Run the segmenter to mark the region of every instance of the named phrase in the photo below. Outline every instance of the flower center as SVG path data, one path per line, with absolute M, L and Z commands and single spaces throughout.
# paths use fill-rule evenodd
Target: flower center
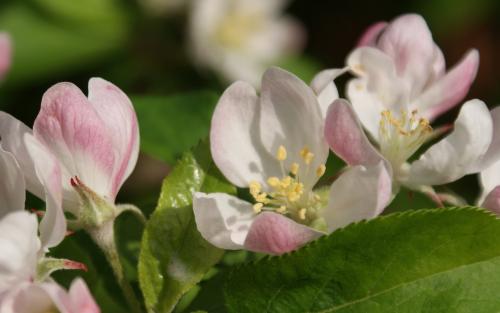
M 245 43 L 253 33 L 263 28 L 263 19 L 260 13 L 255 12 L 253 13 L 245 11 L 246 12 L 232 12 L 222 19 L 216 31 L 216 37 L 221 44 L 228 47 L 236 49 L 243 49 Z
M 379 128 L 379 137 L 380 151 L 393 166 L 396 170 L 405 163 L 408 158 L 414 154 L 429 137 L 432 131 L 431 127 L 428 120 L 423 118 L 417 118 L 417 109 L 409 113 L 403 110 L 399 118 L 395 117 L 390 110 L 386 110 L 381 113 L 382 115 Z
M 292 162 L 286 169 L 284 162 L 287 158 L 287 151 L 284 146 L 280 146 L 276 154 L 276 159 L 280 164 L 282 173 L 281 177 L 272 176 L 267 178 L 265 187 L 257 182 L 251 182 L 249 186 L 250 193 L 256 201 L 253 207 L 255 213 L 257 214 L 263 211 L 271 211 L 288 216 L 293 219 L 301 223 L 307 224 L 317 219 L 319 210 L 322 206 L 320 196 L 313 192 L 312 186 L 308 186 L 301 182 L 300 174 L 308 175 L 311 168 L 311 164 L 315 156 L 306 146 L 299 152 L 300 162 Z M 326 168 L 323 163 L 314 169 L 318 179 L 324 175 Z

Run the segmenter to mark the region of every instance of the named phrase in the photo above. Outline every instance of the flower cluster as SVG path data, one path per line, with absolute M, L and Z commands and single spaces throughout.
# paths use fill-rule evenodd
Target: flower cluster
M 230 86 L 220 99 L 213 117 L 210 137 L 213 158 L 218 167 L 230 182 L 241 188 L 248 188 L 252 201 L 246 201 L 224 194 L 195 194 L 194 209 L 200 233 L 213 244 L 224 249 L 245 249 L 273 254 L 280 254 L 292 250 L 317 237 L 353 222 L 378 216 L 403 186 L 427 194 L 441 206 L 443 200 L 459 202 L 452 195 L 438 194 L 433 187 L 455 181 L 466 175 L 480 172 L 485 190 L 480 204 L 494 211 L 500 211 L 500 182 L 495 170 L 499 167 L 498 108 L 490 112 L 482 101 L 475 99 L 464 103 L 453 126 L 433 128 L 431 123 L 436 117 L 460 103 L 466 95 L 478 69 L 479 55 L 476 50 L 469 51 L 458 65 L 446 73 L 443 54 L 435 43 L 425 22 L 420 16 L 411 14 L 398 17 L 390 23 L 380 22 L 370 27 L 347 58 L 346 68 L 325 70 L 317 74 L 309 87 L 292 74 L 277 68 L 271 68 L 263 75 L 260 98 L 251 86 L 243 82 L 237 82 Z M 326 171 L 327 146 L 349 165 L 331 185 L 316 185 Z M 347 84 L 347 99 L 340 99 L 333 80 L 347 71 L 355 75 Z
M 194 55 L 200 63 L 219 68 L 229 80 L 243 79 L 232 83 L 221 96 L 212 117 L 209 137 L 212 159 L 227 181 L 239 188 L 239 197 L 223 193 L 193 193 L 193 208 L 197 229 L 208 242 L 223 249 L 242 249 L 276 255 L 292 251 L 317 238 L 354 222 L 374 218 L 382 213 L 402 187 L 426 194 L 438 204 L 461 202 L 457 197 L 437 192 L 435 187 L 455 181 L 469 174 L 480 174 L 483 190 L 478 204 L 500 215 L 500 108 L 491 110 L 479 99 L 468 100 L 461 106 L 454 125 L 435 126 L 435 118 L 463 102 L 478 70 L 479 52 L 471 49 L 452 70 L 446 71 L 444 58 L 422 17 L 413 14 L 401 16 L 389 23 L 381 22 L 370 27 L 347 58 L 345 67 L 320 71 L 308 85 L 290 72 L 277 67 L 264 68 L 289 47 L 296 47 L 300 32 L 293 22 L 284 18 L 273 18 L 280 6 L 268 0 L 248 1 L 193 0 L 193 18 L 190 25 Z M 134 107 L 126 94 L 113 84 L 100 78 L 91 78 L 87 96 L 72 83 L 59 83 L 48 89 L 42 97 L 40 110 L 31 129 L 8 113 L 0 112 L 0 273 L 0 312 L 30 312 L 27 304 L 41 311 L 78 312 L 100 312 L 83 279 L 76 279 L 67 291 L 50 277 L 55 270 L 86 269 L 83 264 L 71 260 L 49 257 L 51 249 L 61 243 L 69 231 L 85 230 L 103 251 L 115 273 L 131 308 L 140 308 L 126 282 L 114 239 L 113 224 L 118 215 L 129 209 L 143 218 L 140 210 L 132 205 L 115 203 L 119 190 L 136 165 L 139 151 L 139 127 Z M 8 35 L 0 36 L 0 79 L 9 69 L 11 44 Z M 26 190 L 46 203 L 44 210 L 26 212 Z M 328 168 L 330 151 L 346 162 L 346 167 L 337 173 Z M 340 97 L 334 79 L 348 73 L 353 76 L 347 83 L 345 98 Z

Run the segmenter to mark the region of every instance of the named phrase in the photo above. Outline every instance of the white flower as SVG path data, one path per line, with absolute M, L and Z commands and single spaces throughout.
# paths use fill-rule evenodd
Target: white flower
M 323 189 L 323 193 L 313 188 L 325 171 L 325 162 L 328 155 L 328 147 L 323 135 L 324 119 L 320 105 L 313 90 L 292 74 L 277 68 L 270 68 L 262 77 L 262 92 L 260 98 L 252 86 L 243 82 L 236 82 L 226 90 L 219 101 L 213 116 L 210 136 L 212 157 L 217 166 L 230 182 L 241 188 L 248 188 L 252 199 L 248 202 L 223 193 L 205 194 L 196 192 L 193 204 L 197 225 L 203 237 L 216 246 L 227 249 L 245 249 L 274 254 L 279 254 L 293 250 L 314 238 L 355 221 L 377 216 L 389 201 L 391 190 L 389 175 L 381 163 L 370 167 L 358 166 L 341 175 L 333 184 L 330 191 Z M 350 192 L 355 188 L 357 193 Z
M 62 186 L 64 210 L 72 213 L 78 221 L 84 224 L 108 219 L 112 214 L 115 198 L 120 188 L 135 167 L 139 149 L 139 134 L 136 116 L 130 100 L 118 87 L 102 79 L 94 78 L 89 81 L 89 97 L 85 96 L 78 87 L 69 83 L 59 83 L 49 89 L 42 98 L 41 109 L 36 119 L 32 130 L 18 120 L 4 112 L 0 112 L 0 125 L 1 147 L 14 154 L 20 165 L 24 175 L 27 189 L 35 195 L 43 199 L 54 185 Z M 55 214 L 48 205 L 45 221 L 62 217 Z M 59 232 L 64 232 L 61 222 L 52 220 L 50 227 L 58 227 Z M 49 204 L 51 199 L 46 199 Z
M 98 313 L 99 309 L 82 280 L 76 280 L 68 293 L 48 277 L 52 271 L 59 269 L 82 269 L 82 264 L 68 260 L 45 258 L 46 249 L 59 243 L 64 238 L 64 232 L 60 233 L 58 225 L 48 224 L 53 221 L 64 221 L 64 215 L 62 220 L 44 217 L 40 230 L 42 238 L 38 238 L 38 222 L 35 215 L 24 211 L 25 187 L 23 175 L 17 163 L 12 154 L 0 148 L 0 175 L 3 179 L 0 183 L 0 252 L 0 313 L 25 313 L 48 311 L 56 307 L 61 313 L 83 312 L 88 313 Z M 47 214 L 53 214 L 62 213 L 61 202 L 62 193 L 60 184 L 50 184 L 51 189 L 47 193 L 47 206 L 53 206 L 49 211 L 47 207 Z M 51 179 L 50 175 L 55 175 L 57 179 L 57 173 L 49 169 L 43 172 L 50 176 L 39 177 L 42 180 Z
M 373 138 L 378 138 L 379 132 L 380 112 L 388 110 L 395 114 L 399 114 L 402 109 L 410 112 L 417 110 L 419 116 L 432 122 L 438 116 L 461 102 L 467 93 L 476 75 L 479 63 L 479 53 L 475 50 L 469 51 L 462 60 L 453 68 L 446 72 L 443 54 L 432 38 L 431 33 L 424 20 L 421 16 L 415 14 L 401 15 L 390 23 L 380 22 L 370 27 L 362 37 L 357 48 L 347 57 L 347 65 L 356 77 L 348 83 L 347 91 L 348 97 L 363 125 Z
M 389 111 L 380 111 L 381 119 L 379 126 L 379 133 L 374 145 L 369 141 L 363 130 L 356 114 L 350 104 L 344 100 L 336 100 L 330 107 L 326 120 L 325 135 L 331 149 L 351 166 L 377 164 L 382 160 L 392 172 L 394 192 L 397 192 L 399 186 L 404 185 L 410 188 L 423 191 L 433 191 L 427 187 L 452 182 L 468 174 L 476 173 L 488 166 L 498 159 L 500 148 L 500 143 L 495 130 L 500 124 L 500 116 L 495 109 L 490 113 L 484 103 L 479 100 L 470 100 L 463 105 L 455 122 L 453 131 L 448 135 L 430 147 L 415 161 L 409 162 L 410 157 L 425 143 L 433 138 L 432 130 L 427 119 L 417 117 L 415 112 L 404 111 L 396 115 Z
M 260 78 L 267 67 L 275 63 L 281 58 L 297 51 L 303 40 L 303 32 L 301 27 L 290 18 L 281 16 L 282 8 L 287 1 L 281 0 L 194 0 L 191 6 L 189 32 L 191 53 L 196 63 L 213 69 L 222 75 L 224 79 L 230 82 L 237 80 L 249 81 L 254 87 L 259 85 Z

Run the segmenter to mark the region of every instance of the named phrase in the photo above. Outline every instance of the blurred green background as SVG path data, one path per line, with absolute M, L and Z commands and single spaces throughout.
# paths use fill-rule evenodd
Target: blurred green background
M 162 180 L 179 155 L 208 134 L 210 117 L 218 97 L 227 85 L 209 70 L 194 67 L 187 50 L 186 21 L 190 10 L 171 11 L 159 0 L 152 6 L 145 5 L 145 0 L 82 0 L 78 1 L 58 0 L 2 0 L 0 4 L 0 31 L 10 32 L 13 42 L 13 66 L 0 87 L 0 109 L 9 112 L 30 126 L 36 116 L 43 92 L 57 82 L 72 81 L 85 91 L 89 77 L 100 76 L 116 84 L 132 98 L 140 120 L 142 154 L 136 170 L 120 193 L 119 202 L 133 202 L 148 214 L 154 209 Z M 374 22 L 381 20 L 390 20 L 400 14 L 414 12 L 422 14 L 427 21 L 439 46 L 443 50 L 448 66 L 455 64 L 469 48 L 477 48 L 480 52 L 481 62 L 477 78 L 467 98 L 481 98 L 491 107 L 500 102 L 500 26 L 500 2 L 495 0 L 373 1 L 325 1 L 295 0 L 287 6 L 286 12 L 300 21 L 306 29 L 307 41 L 303 55 L 278 62 L 308 82 L 314 73 L 322 68 L 342 66 L 345 58 L 365 28 Z M 78 233 L 63 242 L 53 253 L 87 263 L 90 272 L 83 274 L 100 304 L 105 312 L 120 312 L 122 299 L 101 254 L 86 234 Z M 126 215 L 120 218 L 117 229 L 128 277 L 132 282 L 137 282 L 136 262 L 142 228 L 133 217 Z M 423 197 L 404 192 L 396 200 L 388 211 L 407 209 L 408 203 L 414 208 L 433 205 Z M 476 176 L 464 178 L 450 187 L 472 202 L 477 192 Z M 56 278 L 66 285 L 78 273 L 57 273 Z M 452 121 L 456 114 L 456 109 L 440 119 L 442 123 Z M 337 160 L 332 159 L 330 163 L 340 167 Z

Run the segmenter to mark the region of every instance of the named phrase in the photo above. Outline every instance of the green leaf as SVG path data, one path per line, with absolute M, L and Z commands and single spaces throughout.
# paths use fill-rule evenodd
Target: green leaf
M 78 1 L 54 0 L 34 0 L 30 1 L 14 1 L 3 8 L 0 13 L 0 30 L 8 32 L 13 39 L 13 63 L 12 68 L 9 72 L 3 88 L 17 86 L 42 79 L 55 74 L 63 74 L 80 69 L 84 69 L 113 52 L 119 51 L 120 47 L 124 45 L 127 36 L 130 23 L 122 2 L 118 0 L 93 0 L 85 1 L 85 5 Z
M 476 208 L 451 208 L 398 213 L 351 225 L 319 240 L 294 253 L 280 257 L 268 258 L 254 264 L 247 264 L 232 272 L 225 288 L 226 304 L 229 312 L 371 312 L 496 312 L 500 306 L 498 291 L 500 287 L 500 220 L 491 214 Z
M 199 91 L 190 93 L 176 95 L 168 97 L 137 96 L 132 98 L 141 127 L 141 149 L 150 155 L 170 163 L 174 163 L 181 153 L 188 150 L 194 146 L 202 139 L 207 137 L 212 114 L 219 96 L 215 92 L 205 91 Z
M 192 193 L 196 191 L 236 193 L 235 188 L 225 181 L 211 160 L 207 144 L 201 144 L 195 153 L 187 152 L 163 183 L 161 195 L 155 211 L 147 224 L 143 237 L 139 262 L 139 279 L 148 310 L 156 312 L 171 312 L 183 294 L 202 279 L 204 275 L 223 256 L 223 251 L 214 247 L 204 240 L 197 230 L 192 209 Z

